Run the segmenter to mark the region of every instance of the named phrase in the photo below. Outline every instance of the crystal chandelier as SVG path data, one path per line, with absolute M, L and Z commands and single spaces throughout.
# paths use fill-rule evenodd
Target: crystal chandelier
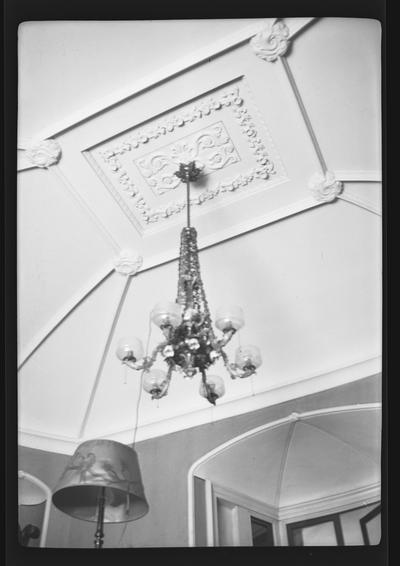
M 177 298 L 175 302 L 158 303 L 151 312 L 151 321 L 163 331 L 164 340 L 158 344 L 149 356 L 144 356 L 142 342 L 138 339 L 120 341 L 116 353 L 117 357 L 129 367 L 135 370 L 143 370 L 143 389 L 151 394 L 152 399 L 159 399 L 167 394 L 173 371 L 181 372 L 185 378 L 192 378 L 199 373 L 201 377 L 199 393 L 214 405 L 217 399 L 225 393 L 224 382 L 220 376 L 206 374 L 206 370 L 218 360 L 222 360 L 231 378 L 244 378 L 252 375 L 261 364 L 261 357 L 258 347 L 250 345 L 238 347 L 235 354 L 235 361 L 231 363 L 224 349 L 233 336 L 244 324 L 243 312 L 239 306 L 221 308 L 217 311 L 215 325 L 222 333 L 221 338 L 215 335 L 203 283 L 201 278 L 197 242 L 197 232 L 190 224 L 190 183 L 197 180 L 202 170 L 194 161 L 187 164 L 180 164 L 179 170 L 174 174 L 186 184 L 187 207 L 187 225 L 181 231 Z M 153 368 L 153 364 L 160 355 L 167 366 L 167 371 Z

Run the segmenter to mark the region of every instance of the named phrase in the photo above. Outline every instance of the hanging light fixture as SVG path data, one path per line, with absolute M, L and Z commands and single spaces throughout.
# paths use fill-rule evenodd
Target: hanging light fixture
M 135 370 L 144 370 L 143 387 L 154 399 L 159 399 L 167 394 L 173 371 L 179 371 L 187 378 L 192 378 L 197 374 L 201 374 L 200 394 L 213 404 L 225 393 L 224 381 L 218 376 L 207 375 L 206 370 L 221 358 L 231 378 L 243 378 L 253 375 L 262 362 L 259 350 L 256 346 L 239 347 L 236 352 L 235 361 L 231 364 L 224 349 L 233 336 L 245 324 L 242 309 L 236 306 L 217 309 L 215 325 L 222 333 L 221 338 L 215 335 L 211 317 L 200 272 L 196 229 L 190 225 L 190 183 L 196 181 L 201 173 L 201 168 L 193 161 L 187 164 L 180 164 L 179 169 L 175 174 L 186 186 L 187 206 L 187 225 L 181 231 L 177 298 L 175 302 L 165 302 L 156 304 L 151 313 L 151 321 L 160 328 L 164 335 L 164 340 L 157 345 L 150 356 L 144 356 L 142 343 L 139 339 L 121 340 L 117 348 L 116 355 L 124 364 Z M 152 367 L 160 354 L 167 366 L 167 371 Z

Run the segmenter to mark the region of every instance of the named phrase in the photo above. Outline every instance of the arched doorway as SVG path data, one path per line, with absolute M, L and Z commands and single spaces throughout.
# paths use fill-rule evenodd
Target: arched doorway
M 247 432 L 221 445 L 195 462 L 189 472 L 189 545 L 194 546 L 246 546 L 351 545 L 378 544 L 380 537 L 380 452 L 381 406 L 375 403 L 331 408 L 303 413 L 295 413 Z

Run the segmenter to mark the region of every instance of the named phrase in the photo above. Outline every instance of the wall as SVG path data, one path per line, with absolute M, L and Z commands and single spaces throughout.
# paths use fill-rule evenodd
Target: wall
M 106 525 L 104 547 L 173 547 L 188 546 L 187 523 L 187 474 L 190 467 L 201 456 L 231 438 L 263 424 L 286 416 L 294 411 L 301 412 L 315 410 L 320 408 L 360 403 L 376 402 L 380 400 L 381 383 L 379 374 L 332 389 L 246 414 L 144 441 L 136 445 L 146 494 L 150 507 L 149 513 L 138 521 L 124 524 Z M 92 547 L 96 524 L 70 518 L 53 507 L 51 511 L 47 547 L 68 547 L 77 548 Z M 53 490 L 69 457 L 67 456 L 20 447 L 19 460 L 19 468 L 39 477 Z

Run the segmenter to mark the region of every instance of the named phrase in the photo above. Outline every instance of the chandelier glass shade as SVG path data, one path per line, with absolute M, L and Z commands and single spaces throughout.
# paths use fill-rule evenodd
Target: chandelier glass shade
M 160 328 L 164 336 L 164 340 L 158 344 L 149 356 L 144 356 L 141 341 L 136 338 L 130 340 L 122 339 L 118 345 L 116 355 L 125 364 L 134 370 L 143 370 L 143 388 L 155 399 L 159 399 L 167 394 L 173 371 L 181 372 L 185 378 L 192 378 L 198 373 L 201 377 L 199 393 L 213 404 L 225 393 L 224 381 L 218 376 L 207 375 L 207 369 L 221 358 L 231 379 L 250 377 L 261 364 L 261 356 L 257 346 L 244 346 L 237 349 L 234 363 L 230 362 L 224 349 L 235 333 L 245 324 L 242 309 L 237 306 L 228 306 L 217 309 L 215 326 L 223 335 L 216 337 L 200 272 L 196 229 L 190 225 L 190 183 L 197 180 L 202 170 L 194 161 L 187 164 L 181 164 L 175 175 L 187 185 L 187 225 L 181 231 L 177 295 L 175 302 L 164 302 L 156 304 L 151 313 L 151 321 Z M 166 365 L 166 371 L 152 367 L 160 355 Z

